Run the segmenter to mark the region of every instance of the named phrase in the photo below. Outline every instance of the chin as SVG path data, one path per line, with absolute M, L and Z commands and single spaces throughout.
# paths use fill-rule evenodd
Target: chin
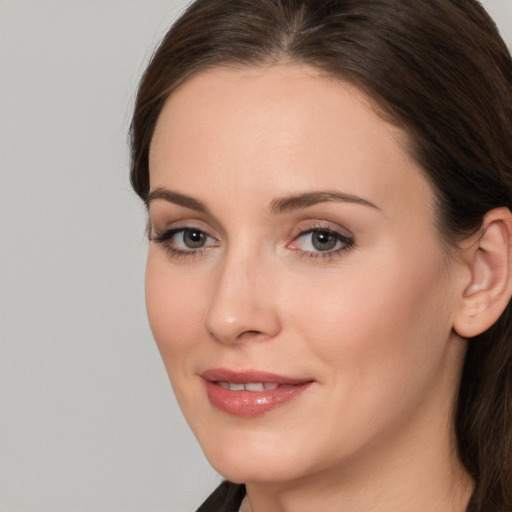
M 265 462 L 257 461 L 249 458 L 243 461 L 234 461 L 227 459 L 220 461 L 209 460 L 212 466 L 221 476 L 234 483 L 261 483 L 274 484 L 292 481 L 297 479 L 305 475 L 295 467 L 293 471 L 287 463 L 266 460 Z
M 315 470 L 307 461 L 310 457 L 294 443 L 287 443 L 286 436 L 277 436 L 269 432 L 259 433 L 252 432 L 241 436 L 228 436 L 224 439 L 216 439 L 213 443 L 211 438 L 203 444 L 200 437 L 197 437 L 209 462 L 216 471 L 228 480 L 234 483 L 277 483 L 295 480 Z

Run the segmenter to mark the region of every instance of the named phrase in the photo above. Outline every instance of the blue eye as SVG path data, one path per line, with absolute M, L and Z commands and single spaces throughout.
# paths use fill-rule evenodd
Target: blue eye
M 354 240 L 333 230 L 325 228 L 314 228 L 304 232 L 295 238 L 290 247 L 305 253 L 327 253 L 325 254 L 336 253 L 354 246 Z

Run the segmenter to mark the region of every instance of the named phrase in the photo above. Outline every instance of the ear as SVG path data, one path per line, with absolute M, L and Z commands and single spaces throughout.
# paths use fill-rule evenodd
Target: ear
M 508 208 L 497 208 L 488 212 L 484 218 L 481 229 L 472 239 L 473 243 L 467 247 L 463 248 L 464 259 L 470 271 L 469 282 L 464 283 L 463 295 L 454 320 L 454 330 L 461 336 L 467 338 L 473 337 L 485 331 L 495 323 L 504 311 L 512 295 L 512 215 Z

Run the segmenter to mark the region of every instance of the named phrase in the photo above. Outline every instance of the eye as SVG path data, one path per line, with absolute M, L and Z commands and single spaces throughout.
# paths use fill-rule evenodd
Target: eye
M 174 237 L 174 242 L 177 248 L 184 249 L 184 250 L 191 249 L 197 249 L 205 246 L 209 238 L 207 234 L 197 229 L 185 229 L 180 231 L 175 232 Z
M 156 234 L 152 237 L 152 241 L 163 245 L 168 252 L 172 255 L 184 255 L 193 254 L 210 247 L 219 245 L 218 241 L 201 229 L 195 228 L 187 228 L 181 227 L 168 230 L 160 234 Z
M 336 254 L 353 246 L 355 241 L 351 238 L 329 228 L 323 227 L 313 228 L 303 232 L 296 237 L 288 247 L 311 255 L 321 255 L 318 253 L 324 253 L 326 255 Z

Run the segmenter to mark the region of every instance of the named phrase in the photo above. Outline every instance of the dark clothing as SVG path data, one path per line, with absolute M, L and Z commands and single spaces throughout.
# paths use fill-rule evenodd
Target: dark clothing
M 244 484 L 234 484 L 225 480 L 207 499 L 197 510 L 196 512 L 238 512 L 246 492 Z

